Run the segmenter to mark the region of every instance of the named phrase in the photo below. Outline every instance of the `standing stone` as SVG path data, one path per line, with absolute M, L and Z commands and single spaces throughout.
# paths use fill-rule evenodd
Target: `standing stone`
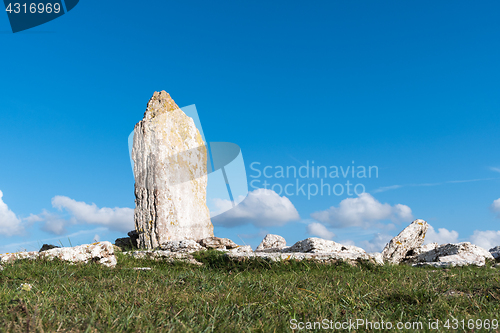
M 132 154 L 134 166 L 136 205 L 134 217 L 136 229 L 139 235 L 138 240 L 138 247 L 149 249 L 156 248 L 163 243 L 188 239 L 197 240 L 213 236 L 213 227 L 206 202 L 207 172 L 207 152 L 200 133 L 196 127 L 192 118 L 188 117 L 176 104 L 167 92 L 163 91 L 154 93 L 148 104 L 143 120 L 135 125 Z
M 427 222 L 421 219 L 417 219 L 404 229 L 386 245 L 382 252 L 382 254 L 385 260 L 392 263 L 397 264 L 404 260 L 405 258 L 414 254 L 414 250 L 422 246 L 428 227 Z

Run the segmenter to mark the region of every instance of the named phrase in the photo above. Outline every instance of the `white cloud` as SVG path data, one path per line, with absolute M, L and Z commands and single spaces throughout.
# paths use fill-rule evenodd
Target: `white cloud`
M 128 208 L 110 208 L 106 207 L 102 208 L 98 208 L 94 203 L 90 204 L 86 204 L 85 202 L 78 202 L 68 197 L 62 196 L 57 196 L 52 199 L 52 206 L 61 210 L 63 209 L 72 215 L 71 222 L 78 224 L 91 224 L 104 225 L 110 229 L 124 232 L 128 232 L 134 228 L 134 209 Z
M 484 248 L 488 250 L 492 248 L 500 245 L 500 231 L 495 231 L 491 230 L 485 231 L 475 230 L 473 234 L 470 238 L 470 242 L 476 245 Z
M 301 219 L 296 209 L 289 199 L 285 197 L 281 197 L 274 191 L 266 189 L 258 189 L 249 193 L 247 197 L 236 206 L 232 207 L 232 202 L 228 200 L 216 199 L 214 203 L 219 211 L 230 209 L 219 215 L 216 211 L 211 215 L 217 215 L 211 219 L 215 226 L 216 225 L 227 227 L 237 226 L 247 224 L 252 224 L 258 227 L 282 226 L 288 222 Z
M 311 217 L 316 220 L 334 227 L 341 228 L 353 226 L 367 228 L 373 226 L 373 222 L 377 221 L 390 219 L 394 222 L 405 221 L 409 221 L 413 218 L 411 209 L 408 206 L 399 204 L 392 206 L 387 203 L 383 204 L 378 201 L 368 193 L 362 193 L 358 198 L 348 198 L 341 201 L 338 208 L 333 206 L 326 210 L 312 213 Z
M 65 228 L 68 222 L 57 214 L 51 213 L 45 210 L 43 210 L 41 214 L 37 215 L 30 215 L 29 219 L 36 221 L 45 221 L 41 228 L 44 231 L 54 234 L 58 235 L 62 235 L 67 232 L 66 228 Z
M 430 224 L 429 228 L 426 234 L 424 244 L 434 243 L 434 242 L 439 244 L 456 243 L 458 242 L 458 238 L 459 234 L 458 232 L 454 230 L 450 231 L 445 228 L 439 228 L 437 232 L 435 230 Z
M 4 203 L 2 199 L 3 197 L 3 193 L 4 192 L 0 191 L 0 235 L 12 236 L 15 235 L 20 235 L 24 232 L 24 228 L 20 219 L 9 209 L 7 204 Z
M 370 252 L 381 252 L 387 243 L 393 238 L 391 235 L 378 233 L 370 240 L 368 241 L 361 241 L 361 246 L 365 251 Z
M 323 224 L 316 222 L 314 222 L 307 225 L 307 233 L 314 236 L 317 236 L 324 239 L 330 240 L 334 238 L 335 234 L 327 229 Z
M 492 211 L 498 213 L 497 217 L 499 217 L 500 219 L 500 198 L 495 200 L 494 200 L 491 206 L 490 207 Z

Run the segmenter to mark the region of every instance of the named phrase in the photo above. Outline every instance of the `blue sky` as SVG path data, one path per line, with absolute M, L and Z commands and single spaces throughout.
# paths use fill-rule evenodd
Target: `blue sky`
M 289 196 L 257 191 L 240 207 L 215 221 L 215 235 L 256 247 L 267 232 L 283 235 L 290 245 L 309 236 L 319 236 L 376 250 L 414 218 L 426 219 L 434 228 L 427 238 L 440 242 L 469 240 L 485 247 L 500 244 L 500 177 L 500 160 L 498 155 L 500 115 L 499 80 L 500 39 L 499 2 L 491 1 L 400 2 L 390 1 L 248 2 L 131 2 L 110 3 L 87 0 L 56 20 L 24 32 L 12 34 L 6 13 L 0 15 L 1 60 L 0 81 L 0 139 L 2 143 L 0 170 L 0 236 L 0 252 L 37 249 L 44 243 L 85 244 L 96 238 L 111 241 L 126 234 L 120 224 L 134 206 L 134 180 L 128 156 L 127 139 L 135 124 L 141 119 L 153 91 L 167 90 L 180 107 L 195 104 L 208 141 L 228 141 L 240 145 L 250 182 L 256 174 L 249 166 L 256 161 L 263 166 L 298 166 L 314 161 L 317 166 L 378 166 L 378 178 L 349 180 L 364 183 L 367 195 Z M 297 179 L 272 179 L 268 182 L 285 185 Z M 347 179 L 327 179 L 331 184 L 344 183 Z

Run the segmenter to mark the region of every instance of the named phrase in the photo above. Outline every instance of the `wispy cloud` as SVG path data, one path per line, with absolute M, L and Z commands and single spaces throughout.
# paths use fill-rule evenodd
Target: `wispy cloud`
M 463 183 L 482 181 L 495 180 L 499 180 L 500 178 L 483 178 L 481 179 L 459 180 L 455 180 L 435 183 L 431 183 L 409 184 L 396 185 L 381 187 L 372 191 L 372 193 L 378 193 L 405 187 L 423 187 L 438 186 L 446 184 Z
M 500 173 L 500 168 L 496 167 L 489 167 L 489 170 Z

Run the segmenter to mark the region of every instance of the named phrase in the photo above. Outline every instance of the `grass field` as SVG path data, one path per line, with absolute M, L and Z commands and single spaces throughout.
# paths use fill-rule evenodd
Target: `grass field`
M 401 322 L 404 331 L 500 331 L 491 327 L 500 319 L 500 269 L 487 267 L 470 267 L 446 269 L 416 268 L 405 266 L 377 266 L 363 264 L 353 267 L 346 265 L 324 265 L 311 262 L 291 262 L 271 263 L 260 260 L 237 262 L 231 261 L 215 250 L 197 254 L 204 266 L 133 259 L 118 253 L 118 266 L 112 269 L 93 264 L 73 265 L 58 261 L 20 261 L 7 265 L 0 273 L 0 332 L 271 332 L 324 331 L 315 322 L 330 331 L 383 331 L 378 329 L 392 324 L 392 331 L 398 331 L 397 326 Z M 347 327 L 349 322 L 361 324 L 360 320 L 370 321 L 372 326 L 368 324 Z M 435 324 L 438 319 L 439 330 L 429 328 L 429 323 Z M 134 270 L 133 267 L 151 267 L 149 271 Z M 307 322 L 311 325 L 312 329 L 306 329 Z M 449 328 L 445 327 L 447 319 Z

